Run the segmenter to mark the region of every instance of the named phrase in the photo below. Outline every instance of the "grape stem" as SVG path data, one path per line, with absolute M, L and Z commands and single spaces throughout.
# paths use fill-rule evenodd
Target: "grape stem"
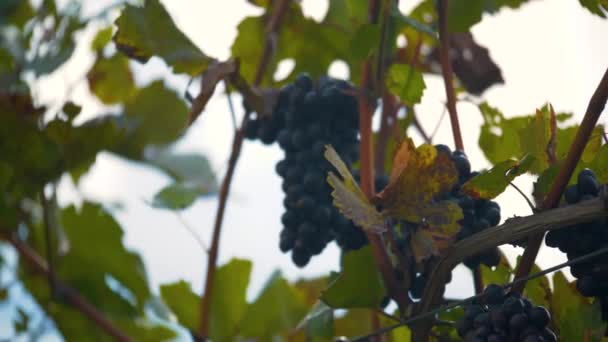
M 439 0 L 438 3 L 439 36 L 440 44 L 440 58 L 447 100 L 447 106 L 451 122 L 453 136 L 456 149 L 464 151 L 464 147 L 459 123 L 456 106 L 456 98 L 453 83 L 453 75 L 450 54 L 450 40 L 448 28 L 447 8 L 449 4 L 449 0 Z
M 535 213 L 539 211 L 537 209 L 532 202 L 521 189 L 512 182 L 509 182 L 509 185 L 515 189 L 525 200 L 533 213 Z
M 483 297 L 484 293 L 480 293 L 462 300 L 455 301 L 451 303 L 415 316 L 401 322 L 375 331 L 369 334 L 352 339 L 351 342 L 362 342 L 367 340 L 372 337 L 390 332 L 391 331 L 402 326 L 409 325 L 423 319 L 433 317 L 440 313 L 472 302 Z M 590 253 L 582 256 L 554 266 L 539 272 L 521 278 L 517 278 L 512 282 L 502 285 L 503 289 L 512 289 L 516 286 L 523 284 L 528 281 L 538 278 L 572 265 L 588 261 L 592 259 L 608 253 L 608 246 Z M 449 324 L 449 322 L 434 320 L 432 324 L 441 325 Z
M 209 325 L 210 307 L 213 289 L 222 224 L 226 205 L 232 180 L 240 154 L 244 137 L 244 131 L 249 118 L 250 113 L 246 112 L 243 117 L 240 128 L 235 132 L 228 167 L 220 188 L 218 208 L 216 214 L 210 250 L 208 259 L 204 290 L 200 304 L 200 326 L 199 331 L 200 337 L 204 340 L 208 338 L 209 334 Z M 276 49 L 277 36 L 284 16 L 289 6 L 290 0 L 278 0 L 266 27 L 266 36 L 263 53 L 257 68 L 254 82 L 254 86 L 259 86 L 261 83 Z
M 590 100 L 584 117 L 578 130 L 574 141 L 571 146 L 566 158 L 550 190 L 542 204 L 540 209 L 544 210 L 556 207 L 559 203 L 561 196 L 567 185 L 579 161 L 587 143 L 608 100 L 608 67 Z M 541 233 L 530 237 L 520 263 L 516 271 L 516 277 L 520 278 L 530 273 L 538 253 L 543 240 L 544 234 Z M 521 292 L 525 285 L 525 281 L 514 288 L 514 291 Z
M 118 341 L 133 341 L 129 336 L 101 313 L 90 303 L 75 289 L 55 278 L 54 281 L 55 291 L 57 295 L 79 311 L 101 329 Z M 13 236 L 7 239 L 19 254 L 21 260 L 24 260 L 30 264 L 36 272 L 40 273 L 48 277 L 50 273 L 50 264 L 43 259 L 37 252 L 17 237 Z

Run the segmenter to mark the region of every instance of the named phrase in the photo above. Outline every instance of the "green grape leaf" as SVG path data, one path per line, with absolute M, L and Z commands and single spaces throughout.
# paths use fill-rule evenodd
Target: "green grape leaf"
M 198 197 L 206 193 L 206 189 L 196 184 L 188 183 L 174 183 L 161 189 L 155 196 L 151 204 L 157 208 L 172 210 L 179 210 L 186 209 L 194 203 Z
M 129 138 L 119 147 L 118 151 L 126 155 L 135 159 L 140 159 L 143 148 L 149 144 L 156 145 L 162 145 L 172 142 L 179 137 L 187 126 L 188 122 L 188 110 L 186 105 L 182 99 L 174 92 L 168 89 L 164 86 L 162 81 L 155 81 L 148 86 L 142 89 L 132 98 L 125 104 L 124 115 L 130 127 Z
M 249 260 L 233 259 L 216 270 L 209 320 L 209 329 L 210 338 L 214 341 L 233 341 L 238 327 L 247 309 L 246 292 L 249 282 L 252 264 Z M 188 283 L 182 281 L 161 286 L 161 296 L 163 300 L 177 317 L 180 324 L 193 331 L 197 331 L 200 324 L 200 296 L 193 293 Z
M 94 162 L 99 151 L 106 150 L 112 150 L 118 143 L 124 139 L 125 131 L 120 128 L 115 116 L 108 115 L 106 116 L 101 116 L 85 122 L 75 127 L 72 122 L 68 122 L 58 119 L 52 120 L 45 128 L 45 132 L 54 143 L 60 148 L 66 168 L 71 174 L 76 183 L 83 174 L 87 172 L 89 168 Z
M 440 255 L 453 242 L 453 238 L 460 228 L 458 221 L 463 217 L 461 209 L 454 203 L 450 201 L 434 201 L 437 195 L 449 192 L 457 181 L 458 173 L 449 155 L 445 153 L 438 153 L 434 147 L 426 144 L 416 148 L 412 140 L 408 139 L 401 143 L 395 155 L 388 186 L 374 198 L 375 202 L 383 207 L 383 215 L 407 221 L 416 224 L 417 228 L 412 232 L 411 245 L 416 260 L 420 261 L 434 255 Z
M 448 30 L 455 32 L 466 32 L 475 24 L 481 21 L 486 0 L 453 0 L 448 2 L 447 12 L 448 20 Z
M 556 272 L 553 277 L 553 283 L 554 289 L 552 299 L 550 304 L 553 326 L 559 331 L 556 331 L 561 341 L 600 341 L 604 334 L 606 328 L 606 324 L 602 319 L 600 304 L 597 300 L 592 303 L 592 300 L 581 295 L 576 288 L 575 283 L 569 283 L 562 272 Z
M 69 121 L 71 121 L 77 117 L 80 113 L 82 109 L 82 107 L 70 101 L 67 101 L 62 108 L 62 112 L 66 115 Z
M 494 14 L 503 7 L 517 8 L 529 0 L 453 0 L 449 2 L 447 10 L 448 18 L 448 29 L 453 32 L 463 32 L 467 31 L 473 26 L 482 20 L 482 14 L 487 13 Z
M 7 186 L 11 184 L 20 189 L 21 195 L 32 194 L 39 192 L 41 186 L 61 175 L 64 165 L 60 147 L 42 131 L 38 127 L 35 123 L 27 119 L 29 113 L 18 106 L 19 101 L 29 101 L 22 107 L 29 107 L 31 99 L 14 97 L 15 107 L 8 102 L 4 103 L 0 97 L 0 119 L 0 136 L 3 137 L 3 142 L 0 146 L 0 153 L 2 160 L 11 170 L 4 166 L 3 176 L 7 178 L 3 181 Z
M 350 44 L 350 48 L 353 58 L 357 60 L 363 60 L 369 56 L 377 47 L 380 34 L 380 30 L 378 25 L 373 25 L 367 24 L 359 27 L 353 36 Z
M 72 341 L 82 340 L 83 336 L 92 341 L 112 342 L 116 339 L 109 335 L 96 324 L 71 305 L 58 301 L 52 300 L 49 292 L 48 279 L 28 272 L 22 272 L 21 279 L 26 288 L 39 304 L 47 304 L 45 305 L 40 305 L 48 316 L 52 318 L 54 324 L 65 340 Z M 113 314 L 108 312 L 101 311 L 103 315 L 134 340 L 147 342 L 162 341 L 167 341 L 176 337 L 175 332 L 171 329 L 160 324 L 154 324 L 147 318 L 142 316 L 138 317 L 126 316 L 122 313 Z M 103 299 L 112 301 L 120 295 L 112 292 L 104 295 Z M 97 307 L 98 310 L 102 308 Z
M 385 229 L 383 217 L 370 202 L 362 191 L 344 163 L 337 153 L 331 146 L 326 146 L 325 157 L 336 169 L 342 178 L 341 180 L 337 175 L 330 171 L 328 174 L 327 180 L 333 190 L 332 195 L 334 202 L 334 206 L 339 209 L 343 215 L 365 230 L 382 231 Z
M 580 171 L 585 168 L 588 168 L 594 171 L 600 184 L 608 183 L 608 145 L 602 145 L 590 162 L 581 161 L 578 163 L 570 179 L 568 184 L 575 184 L 577 181 L 577 177 Z M 549 191 L 558 174 L 560 169 L 563 164 L 563 160 L 545 169 L 534 184 L 533 196 L 538 203 L 540 203 Z
M 342 255 L 341 262 L 341 271 L 339 276 L 322 292 L 321 299 L 323 301 L 332 308 L 359 308 L 364 307 L 375 308 L 379 306 L 386 293 L 386 291 L 379 272 L 374 262 L 370 247 L 365 247 L 359 250 L 346 252 Z
M 129 60 L 121 54 L 116 54 L 111 57 L 106 58 L 101 55 L 98 56 L 94 64 L 87 74 L 87 79 L 90 90 L 94 94 L 100 99 L 102 103 L 110 105 L 124 102 L 136 93 L 136 89 L 132 73 L 129 67 Z
M 481 263 L 480 267 L 482 278 L 484 284 L 507 284 L 512 279 L 513 270 L 508 261 L 502 254 L 500 262 L 497 266 L 492 269 L 485 265 Z
M 486 103 L 482 103 L 479 107 L 484 121 L 479 139 L 479 144 L 486 157 L 493 165 L 512 158 L 518 159 L 529 153 L 535 160 L 529 171 L 534 174 L 540 174 L 546 170 L 552 160 L 558 161 L 564 159 L 579 127 L 559 127 L 559 123 L 563 123 L 573 116 L 568 113 L 554 113 L 550 105 L 546 105 L 537 110 L 533 115 L 522 116 L 507 118 L 497 109 L 490 106 Z M 584 158 L 588 160 L 594 156 L 601 144 L 599 130 L 594 132 L 584 152 Z
M 608 0 L 579 0 L 579 3 L 588 10 L 592 13 L 603 18 L 607 18 L 608 10 Z
M 0 3 L 0 24 L 3 25 L 11 24 L 16 26 L 21 29 L 26 22 L 33 18 L 35 14 L 33 9 L 29 1 L 11 0 L 6 0 Z
M 153 56 L 157 56 L 163 59 L 177 73 L 185 73 L 191 76 L 195 76 L 203 72 L 213 59 L 205 54 L 191 42 L 189 38 L 177 28 L 169 14 L 159 0 L 147 0 L 143 7 L 128 5 L 124 8 L 120 16 L 115 22 L 118 29 L 113 39 L 119 51 L 140 62 L 145 63 Z
M 307 338 L 313 341 L 324 340 L 329 340 L 333 337 L 334 331 L 333 325 L 334 321 L 333 309 L 323 302 L 319 301 L 312 308 L 303 320 L 298 325 L 297 329 L 305 328 Z
M 28 61 L 25 69 L 30 69 L 38 76 L 49 74 L 55 71 L 66 62 L 72 56 L 76 46 L 73 35 L 85 26 L 86 22 L 81 22 L 79 18 L 75 16 L 65 16 L 56 19 L 61 21 L 61 25 L 55 25 L 53 35 L 54 39 L 50 43 L 49 48 L 42 54 L 36 54 L 32 60 Z
M 329 67 L 334 61 L 339 60 L 346 62 L 350 69 L 350 78 L 353 82 L 357 82 L 359 73 L 360 60 L 355 60 L 350 49 L 353 36 L 355 31 L 364 21 L 359 24 L 349 20 L 350 17 L 358 17 L 358 9 L 362 4 L 361 0 L 347 1 L 330 1 L 330 7 L 325 19 L 320 23 L 303 15 L 300 4 L 292 1 L 286 12 L 281 29 L 277 35 L 277 49 L 273 58 L 268 67 L 268 71 L 261 80 L 261 86 L 277 86 L 293 81 L 296 75 L 303 72 L 307 72 L 314 77 L 325 75 Z M 266 26 L 268 13 L 257 16 L 244 18 L 237 27 L 237 35 L 231 47 L 231 54 L 240 61 L 239 69 L 240 73 L 247 82 L 253 85 L 256 75 L 257 65 L 263 53 L 264 44 L 259 44 L 267 39 Z M 280 61 L 292 59 L 296 65 L 287 78 L 274 82 L 273 77 Z
M 204 155 L 193 153 L 180 153 L 167 149 L 162 149 L 154 151 L 147 155 L 145 161 L 150 164 L 155 166 L 169 175 L 176 181 L 181 182 L 191 182 L 201 184 L 208 184 L 210 188 L 217 188 L 217 180 L 209 161 Z
M 527 281 L 524 291 L 524 295 L 531 301 L 536 305 L 544 307 L 548 309 L 550 308 L 550 304 L 552 300 L 552 292 L 549 284 L 549 280 L 547 276 L 543 276 Z M 541 271 L 540 267 L 534 264 L 530 273 L 533 274 L 537 273 Z
M 240 334 L 244 337 L 256 337 L 262 340 L 271 340 L 272 336 L 294 328 L 306 315 L 308 308 L 305 303 L 302 292 L 288 283 L 277 270 L 270 278 L 262 290 L 261 294 L 248 307 L 239 326 Z
M 506 188 L 516 177 L 525 173 L 531 168 L 535 159 L 532 155 L 527 155 L 519 161 L 511 159 L 501 162 L 495 165 L 489 170 L 483 171 L 478 175 L 467 181 L 462 187 L 464 192 L 475 198 L 492 199 L 501 194 Z
M 419 103 L 421 99 L 426 86 L 421 72 L 416 70 L 405 64 L 394 64 L 389 68 L 386 80 L 386 87 L 391 93 L 397 96 L 406 104 L 412 106 L 417 103 Z
M 175 315 L 179 323 L 190 330 L 196 331 L 200 323 L 200 312 L 199 308 L 200 304 L 200 296 L 194 293 L 188 283 L 184 281 L 179 281 L 171 284 L 164 284 L 160 286 L 160 295 L 169 308 Z
M 91 49 L 98 52 L 102 51 L 105 46 L 112 41 L 113 26 L 109 26 L 107 27 L 99 30 L 93 39 L 91 45 Z
M 518 132 L 529 124 L 527 117 L 520 117 L 506 118 L 497 108 L 491 107 L 488 103 L 484 102 L 479 107 L 484 122 L 481 128 L 481 132 L 479 138 L 479 145 L 486 157 L 492 164 L 496 164 L 511 158 L 520 158 L 520 140 Z
M 61 210 L 60 219 L 61 225 L 70 244 L 69 253 L 64 257 L 58 270 L 58 276 L 77 288 L 95 305 L 105 309 L 109 312 L 126 314 L 130 311 L 135 312 L 128 307 L 134 304 L 140 311 L 150 295 L 145 268 L 140 256 L 126 249 L 122 242 L 123 232 L 118 222 L 100 206 L 86 201 L 78 211 L 73 205 Z M 104 294 L 110 291 L 105 280 L 105 275 L 109 275 L 119 282 L 130 294 L 125 300 L 114 303 L 104 298 Z

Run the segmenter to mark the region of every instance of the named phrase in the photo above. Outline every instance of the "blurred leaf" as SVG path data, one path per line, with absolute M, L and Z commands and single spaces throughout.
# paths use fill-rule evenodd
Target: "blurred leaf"
M 411 245 L 414 256 L 418 262 L 433 255 L 439 255 L 453 242 L 453 237 L 460 229 L 458 222 L 462 217 L 462 211 L 455 203 L 448 201 L 434 201 L 437 195 L 449 192 L 457 181 L 458 173 L 449 155 L 445 153 L 440 153 L 431 145 L 422 145 L 416 148 L 412 140 L 408 139 L 401 143 L 395 154 L 389 185 L 375 197 L 375 202 L 383 207 L 383 215 L 413 223 L 418 227 L 412 232 Z
M 185 183 L 174 183 L 161 189 L 154 197 L 152 204 L 154 207 L 172 210 L 179 210 L 184 209 L 192 205 L 197 198 L 205 193 L 206 190 L 195 184 Z
M 421 72 L 418 71 L 405 64 L 393 64 L 390 68 L 386 80 L 386 86 L 390 92 L 397 96 L 406 104 L 412 106 L 417 103 L 419 103 L 421 99 L 426 86 Z
M 587 9 L 592 13 L 599 16 L 603 18 L 607 18 L 608 8 L 608 1 L 606 0 L 579 0 L 580 4 Z
M 87 81 L 92 93 L 96 95 L 104 104 L 115 104 L 124 102 L 135 94 L 136 89 L 132 74 L 129 65 L 129 60 L 121 54 L 116 54 L 109 58 L 99 55 L 94 64 L 87 74 Z
M 331 63 L 337 60 L 342 60 L 349 66 L 351 79 L 356 82 L 358 77 L 360 60 L 355 61 L 350 49 L 354 32 L 359 26 L 358 22 L 350 21 L 350 16 L 357 17 L 356 13 L 360 5 L 367 6 L 361 0 L 351 1 L 338 0 L 329 2 L 330 6 L 325 19 L 320 23 L 303 15 L 300 4 L 292 1 L 283 19 L 283 24 L 277 38 L 277 50 L 261 82 L 261 86 L 280 85 L 293 81 L 296 75 L 303 72 L 307 72 L 314 77 L 325 75 Z M 254 81 L 258 62 L 262 55 L 266 38 L 266 26 L 268 13 L 259 16 L 247 17 L 241 21 L 237 27 L 237 35 L 231 47 L 231 55 L 240 61 L 240 73 L 250 85 Z M 284 79 L 275 83 L 272 78 L 279 62 L 287 59 L 293 59 L 295 63 L 293 71 Z
M 370 247 L 365 247 L 359 250 L 346 252 L 342 255 L 340 276 L 331 283 L 326 290 L 322 292 L 321 299 L 332 308 L 377 308 L 386 294 L 386 291 L 379 272 L 374 262 Z
M 56 25 L 53 40 L 47 43 L 48 45 L 43 54 L 36 54 L 32 60 L 28 62 L 26 68 L 32 70 L 38 76 L 49 74 L 53 72 L 64 64 L 72 55 L 75 50 L 76 44 L 73 37 L 75 32 L 83 28 L 87 23 L 81 22 L 79 18 L 75 16 L 65 16 L 58 19 L 61 21 Z
M 463 186 L 463 191 L 474 198 L 492 199 L 501 194 L 516 177 L 525 173 L 531 168 L 535 158 L 530 155 L 527 155 L 519 161 L 511 159 L 496 164 L 489 170 L 483 171 L 478 175 L 467 181 Z
M 336 169 L 342 178 L 342 180 L 332 172 L 328 172 L 327 180 L 333 190 L 331 194 L 333 198 L 333 205 L 347 218 L 351 220 L 358 226 L 365 230 L 383 231 L 385 229 L 383 217 L 370 202 L 367 197 L 359 187 L 356 181 L 350 173 L 346 165 L 331 146 L 326 146 L 325 157 Z
M 63 113 L 67 116 L 68 120 L 70 121 L 77 117 L 80 112 L 81 112 L 82 108 L 82 107 L 70 101 L 67 101 L 62 108 Z
M 211 315 L 209 319 L 210 325 L 210 338 L 214 341 L 233 341 L 238 328 L 248 308 L 246 300 L 246 292 L 249 284 L 252 265 L 251 261 L 240 259 L 232 259 L 231 261 L 217 269 L 214 281 L 214 290 L 211 302 Z
M 160 285 L 160 293 L 163 300 L 176 316 L 179 323 L 190 330 L 196 331 L 200 323 L 200 314 L 199 309 L 200 301 L 200 297 L 193 292 L 189 284 L 183 280 L 175 283 Z
M 126 249 L 122 242 L 123 231 L 117 222 L 101 206 L 85 201 L 79 211 L 73 206 L 65 208 L 61 211 L 60 222 L 70 244 L 70 248 L 57 270 L 58 276 L 80 290 L 82 294 L 96 306 L 114 314 L 129 315 L 129 312 L 136 312 L 131 308 L 131 304 L 141 311 L 145 302 L 150 295 L 144 265 L 139 255 Z M 130 295 L 125 299 L 112 302 L 105 297 L 111 291 L 106 284 L 105 275 L 110 275 L 129 291 Z
M 159 168 L 164 171 L 176 181 L 172 184 L 166 187 L 156 194 L 152 204 L 157 207 L 174 210 L 179 209 L 183 209 L 191 205 L 199 196 L 211 194 L 216 192 L 218 187 L 217 181 L 210 164 L 207 158 L 198 154 L 178 154 L 165 149 L 152 154 L 146 158 L 147 162 Z
M 325 340 L 329 341 L 333 336 L 334 331 L 333 326 L 333 309 L 322 302 L 317 302 L 303 320 L 299 323 L 298 328 L 304 327 L 305 329 L 307 338 L 313 341 L 321 341 Z
M 606 328 L 606 324 L 602 319 L 601 310 L 599 300 L 592 303 L 590 299 L 584 297 L 578 292 L 574 283 L 569 283 L 562 272 L 556 272 L 553 277 L 553 283 L 554 289 L 552 299 L 550 305 L 552 316 L 553 326 L 559 331 L 556 331 L 560 341 L 600 341 L 604 334 Z
M 201 184 L 205 184 L 214 189 L 217 187 L 217 181 L 209 161 L 204 155 L 191 153 L 177 153 L 167 149 L 163 149 L 147 157 L 146 161 L 164 171 L 176 181 L 181 182 L 191 182 Z
M 368 57 L 377 47 L 380 34 L 380 30 L 378 25 L 371 25 L 363 25 L 357 29 L 352 38 L 350 45 L 350 50 L 354 59 L 358 60 L 362 60 Z
M 475 24 L 481 21 L 484 8 L 484 4 L 487 0 L 453 0 L 448 2 L 447 12 L 448 20 L 448 30 L 454 32 L 461 32 L 468 31 L 469 28 Z
M 257 298 L 247 309 L 239 326 L 239 330 L 242 336 L 247 337 L 254 337 L 264 340 L 263 338 L 270 340 L 272 336 L 295 328 L 306 314 L 308 307 L 305 305 L 303 295 L 299 290 L 292 286 L 281 276 L 280 272 L 275 272 L 264 287 L 261 293 Z
M 16 332 L 18 333 L 22 333 L 28 330 L 28 328 L 30 320 L 29 316 L 21 307 L 17 307 L 17 315 L 18 315 L 14 321 L 13 322 L 13 326 Z
M 99 30 L 95 36 L 91 44 L 91 50 L 96 51 L 100 52 L 112 39 L 113 27 L 109 26 L 107 27 Z
M 214 282 L 214 291 L 212 296 L 209 322 L 210 328 L 210 338 L 214 341 L 233 341 L 237 328 L 247 309 L 246 292 L 249 282 L 252 264 L 249 260 L 233 259 L 228 263 L 220 267 L 216 271 Z M 176 283 L 161 286 L 161 296 L 177 317 L 179 322 L 192 331 L 197 331 L 200 323 L 200 297 L 193 293 L 188 283 L 181 281 Z
M 503 7 L 517 8 L 529 0 L 454 0 L 449 2 L 447 11 L 448 15 L 448 29 L 453 32 L 461 32 L 468 31 L 472 26 L 481 21 L 483 13 L 495 13 Z
M 11 24 L 21 29 L 27 21 L 34 17 L 34 10 L 31 5 L 30 1 L 18 0 L 5 0 L 0 3 L 0 25 L 4 25 Z
M 50 139 L 55 142 L 60 149 L 65 165 L 65 169 L 70 172 L 75 182 L 77 182 L 83 174 L 87 172 L 89 168 L 94 162 L 98 153 L 103 150 L 111 150 L 124 139 L 125 132 L 120 128 L 115 116 L 100 116 L 75 127 L 72 122 L 56 119 L 49 122 L 45 130 Z M 71 110 L 75 112 L 76 108 L 71 109 L 64 107 L 64 110 Z
M 483 264 L 480 265 L 480 269 L 482 274 L 482 279 L 484 284 L 506 284 L 510 282 L 513 270 L 504 255 L 501 258 L 500 263 L 493 269 Z
M 118 28 L 114 40 L 119 51 L 140 62 L 145 63 L 153 56 L 161 57 L 177 73 L 186 73 L 191 76 L 196 76 L 202 72 L 213 59 L 205 55 L 176 27 L 168 12 L 158 0 L 146 0 L 144 7 L 138 7 L 127 5 L 115 23 Z
M 131 132 L 128 140 L 121 150 L 131 157 L 139 158 L 144 147 L 149 144 L 156 145 L 160 145 L 169 143 L 177 139 L 186 127 L 188 120 L 187 107 L 183 100 L 174 92 L 166 88 L 161 81 L 155 81 L 148 86 L 142 89 L 132 98 L 125 105 L 125 116 L 132 125 Z
M 11 185 L 19 189 L 22 195 L 38 192 L 42 185 L 60 176 L 62 172 L 63 164 L 60 148 L 51 139 L 38 129 L 37 125 L 26 118 L 26 112 L 17 112 L 22 108 L 4 106 L 0 99 L 0 121 L 0 135 L 3 139 L 0 143 L 0 154 L 5 165 L 3 175 L 9 179 L 2 182 L 7 186 Z M 10 171 L 6 166 L 10 166 Z
M 294 286 L 303 293 L 307 306 L 311 307 L 317 303 L 321 293 L 327 286 L 331 279 L 328 275 L 327 277 L 322 277 L 310 279 L 301 279 L 294 283 Z

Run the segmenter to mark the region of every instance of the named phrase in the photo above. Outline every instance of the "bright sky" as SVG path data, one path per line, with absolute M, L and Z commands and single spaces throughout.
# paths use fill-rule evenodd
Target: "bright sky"
M 608 22 L 592 15 L 572 0 L 537 1 L 529 2 L 518 11 L 504 10 L 494 16 L 488 16 L 472 29 L 477 41 L 489 48 L 491 56 L 501 67 L 506 84 L 486 91 L 484 98 L 510 116 L 529 113 L 549 100 L 558 111 L 571 111 L 579 121 L 582 117 L 588 100 L 608 63 Z M 157 171 L 130 163 L 109 154 L 101 154 L 91 172 L 81 182 L 78 194 L 67 180 L 61 184 L 60 202 L 66 204 L 83 197 L 124 204 L 124 209 L 115 212 L 126 231 L 126 243 L 143 255 L 152 286 L 183 279 L 190 281 L 197 292 L 201 292 L 207 256 L 183 227 L 174 213 L 151 208 L 146 203 L 169 179 Z M 281 149 L 248 142 L 244 146 L 235 176 L 225 218 L 220 250 L 220 264 L 234 257 L 253 259 L 254 265 L 249 295 L 253 297 L 273 270 L 280 268 L 289 279 L 321 275 L 338 268 L 339 249 L 332 244 L 303 270 L 293 266 L 289 255 L 280 253 L 278 246 L 283 197 L 279 178 L 274 172 L 274 165 L 282 156 Z M 236 25 L 245 16 L 260 12 L 244 0 L 203 1 L 165 0 L 165 4 L 179 27 L 207 54 L 222 59 L 229 57 L 229 47 L 236 34 Z M 232 138 L 232 126 L 225 97 L 217 91 L 203 115 L 178 144 L 179 150 L 199 152 L 209 157 L 219 177 L 224 173 Z M 80 37 L 81 47 L 69 64 L 59 73 L 43 81 L 35 92 L 40 100 L 54 102 L 63 98 L 66 86 L 81 78 L 92 64 L 92 56 L 88 51 L 88 42 L 95 31 L 91 30 Z M 462 102 L 458 106 L 467 153 L 475 170 L 489 165 L 476 145 L 481 119 L 476 107 Z M 434 76 L 427 76 L 427 88 L 422 103 L 416 107 L 424 126 L 430 132 L 439 118 L 445 96 L 441 79 Z M 211 197 L 199 201 L 182 215 L 204 241 L 209 241 L 218 199 Z M 497 199 L 503 209 L 503 219 L 515 215 L 529 215 L 530 210 L 515 191 L 509 190 Z M 134 63 L 137 81 L 141 84 L 169 73 L 161 60 L 153 59 L 146 66 Z M 449 297 L 466 297 L 473 291 L 468 271 L 459 268 L 447 291 Z M 72 96 L 74 101 L 85 106 L 85 118 L 103 109 L 97 100 L 90 96 L 85 82 L 78 84 Z M 306 14 L 321 19 L 327 6 L 326 0 L 302 1 Z M 542 249 L 539 263 L 543 266 L 553 265 L 565 259 L 557 251 Z M 449 123 L 446 117 L 435 141 L 453 146 Z M 171 76 L 169 82 L 182 94 L 187 84 L 187 78 Z M 113 1 L 84 1 L 88 14 Z M 515 183 L 530 191 L 533 178 L 521 177 Z M 505 247 L 511 260 L 519 250 Z M 416 1 L 401 1 L 403 9 L 411 7 Z M 235 96 L 234 101 L 239 105 L 240 99 Z M 608 123 L 604 115 L 600 122 Z

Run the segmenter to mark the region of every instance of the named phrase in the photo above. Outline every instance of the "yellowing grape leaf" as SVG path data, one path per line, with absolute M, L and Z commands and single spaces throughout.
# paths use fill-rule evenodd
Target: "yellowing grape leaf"
M 434 147 L 426 144 L 416 148 L 410 138 L 401 143 L 395 154 L 390 184 L 380 193 L 373 200 L 383 208 L 382 214 L 390 217 L 408 221 L 418 225 L 417 229 L 412 233 L 412 249 L 417 260 L 420 261 L 433 255 L 440 255 L 442 251 L 450 245 L 459 228 L 458 220 L 462 219 L 462 211 L 454 202 L 434 200 L 438 195 L 450 191 L 457 180 L 458 173 L 449 155 L 442 153 L 438 153 Z
M 346 217 L 365 230 L 371 230 L 379 232 L 384 231 L 384 220 L 382 216 L 371 203 L 363 192 L 346 166 L 337 153 L 330 145 L 326 146 L 325 157 L 336 169 L 342 178 L 341 180 L 337 175 L 330 171 L 328 174 L 327 180 L 333 189 L 332 194 L 334 205 Z

